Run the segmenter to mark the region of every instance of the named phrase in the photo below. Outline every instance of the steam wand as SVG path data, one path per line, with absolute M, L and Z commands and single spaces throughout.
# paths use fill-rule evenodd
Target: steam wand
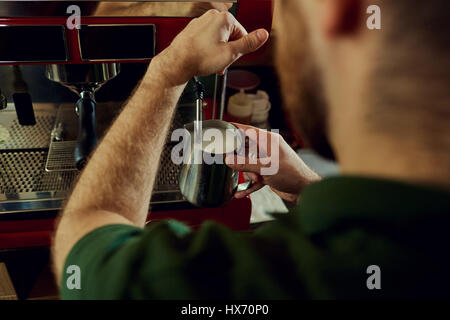
M 197 77 L 194 77 L 194 81 L 196 98 L 196 111 L 195 132 L 194 136 L 195 146 L 197 146 L 201 145 L 201 144 L 203 136 L 202 130 L 203 112 L 203 103 L 205 91 L 205 87 L 204 86 L 199 80 Z

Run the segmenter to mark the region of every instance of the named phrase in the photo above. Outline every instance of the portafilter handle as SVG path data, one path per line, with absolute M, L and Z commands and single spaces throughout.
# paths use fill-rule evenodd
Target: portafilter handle
M 89 157 L 98 144 L 97 134 L 95 128 L 95 115 L 96 103 L 94 98 L 94 94 L 103 84 L 117 76 L 120 71 L 120 63 L 102 63 L 98 64 L 54 64 L 46 66 L 46 75 L 49 80 L 59 83 L 81 96 L 76 105 L 78 116 L 79 126 L 77 142 L 74 152 L 75 162 L 76 167 L 81 170 L 85 165 Z
M 93 97 L 93 93 L 88 91 L 83 91 L 80 96 L 81 96 L 76 105 L 78 116 L 78 137 L 74 152 L 75 161 L 76 167 L 80 170 L 82 170 L 86 164 L 89 157 L 97 146 L 98 142 L 97 133 L 96 134 L 95 116 L 96 102 Z

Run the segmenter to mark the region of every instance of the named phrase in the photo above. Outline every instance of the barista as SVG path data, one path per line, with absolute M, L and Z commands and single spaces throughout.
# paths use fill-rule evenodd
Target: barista
M 343 176 L 322 179 L 303 163 L 280 137 L 280 167 L 277 175 L 261 176 L 261 164 L 232 165 L 236 169 L 252 173 L 256 188 L 267 184 L 290 200 L 299 198 L 297 208 L 251 234 L 236 234 L 214 223 L 206 222 L 197 233 L 180 223 L 168 221 L 143 229 L 161 153 L 177 101 L 188 80 L 196 75 L 207 75 L 222 71 L 242 55 L 258 50 L 268 39 L 268 31 L 258 30 L 248 33 L 231 14 L 212 11 L 193 21 L 180 33 L 169 47 L 152 61 L 145 77 L 95 152 L 80 178 L 61 217 L 54 240 L 53 257 L 62 298 L 107 299 L 133 298 L 162 299 L 240 299 L 410 297 L 448 297 L 450 284 L 448 251 L 450 219 L 450 125 L 448 80 L 450 76 L 449 45 L 445 38 L 450 31 L 446 11 L 447 0 L 348 1 L 283 0 L 279 2 L 281 15 L 276 56 L 288 114 L 311 146 L 324 155 L 337 157 Z M 366 28 L 366 7 L 383 2 L 384 24 L 381 31 L 372 31 Z M 75 265 L 81 269 L 81 289 L 69 290 L 67 267 Z M 416 23 L 407 22 L 402 12 L 411 5 L 417 6 L 407 18 Z M 427 23 L 428 28 L 421 28 L 418 22 Z

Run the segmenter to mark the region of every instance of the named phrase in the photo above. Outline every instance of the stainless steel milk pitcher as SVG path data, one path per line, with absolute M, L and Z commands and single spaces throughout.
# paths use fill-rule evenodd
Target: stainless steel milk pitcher
M 227 131 L 236 137 L 236 142 L 233 147 L 229 146 L 220 148 L 220 142 L 217 148 L 210 150 L 202 145 L 200 150 L 201 162 L 195 161 L 195 124 L 191 123 L 185 126 L 188 137 L 185 141 L 185 146 L 184 151 L 187 152 L 180 174 L 179 182 L 181 191 L 186 200 L 196 206 L 205 208 L 212 207 L 219 207 L 225 204 L 231 200 L 239 187 L 239 191 L 244 190 L 249 187 L 250 183 L 238 184 L 239 173 L 226 165 L 225 160 L 226 155 L 232 153 L 237 154 L 244 146 L 243 139 L 238 129 L 231 124 L 224 121 L 216 120 L 208 120 L 202 122 L 202 136 L 207 134 L 209 129 L 215 129 L 222 132 Z M 205 158 L 222 160 L 211 163 L 204 162 Z M 215 140 L 214 143 L 219 143 Z

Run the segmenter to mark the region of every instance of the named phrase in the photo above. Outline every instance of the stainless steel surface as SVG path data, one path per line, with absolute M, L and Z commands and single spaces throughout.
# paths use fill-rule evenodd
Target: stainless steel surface
M 22 126 L 18 124 L 14 107 L 11 103 L 6 110 L 0 111 L 0 125 L 9 132 L 9 138 L 0 147 L 0 214 L 15 212 L 48 210 L 61 207 L 62 203 L 74 177 L 73 175 L 64 173 L 47 173 L 44 169 L 45 162 L 47 155 L 51 130 L 55 119 L 56 106 L 52 104 L 34 104 L 34 110 L 36 117 L 36 126 Z
M 56 171 L 76 171 L 77 169 L 75 165 L 74 151 L 76 143 L 76 141 L 52 141 L 50 145 L 49 151 L 45 166 L 45 171 L 49 172 Z
M 212 118 L 213 120 L 217 119 L 217 97 L 219 76 L 217 73 L 215 76 L 215 81 L 213 95 L 213 99 L 212 114 Z
M 184 197 L 192 204 L 199 207 L 218 207 L 223 205 L 230 201 L 237 190 L 239 185 L 238 180 L 238 172 L 227 166 L 224 162 L 220 163 L 207 164 L 203 161 L 200 163 L 194 161 L 196 151 L 194 147 L 194 124 L 190 124 L 185 127 L 189 132 L 191 137 L 190 141 L 191 147 L 189 155 L 189 159 L 182 167 L 180 174 L 180 190 Z M 217 120 L 203 121 L 203 129 L 205 133 L 207 129 L 213 128 L 218 129 L 233 130 L 236 136 L 239 140 L 234 152 L 238 152 L 242 144 L 242 140 L 239 131 L 232 125 L 226 122 Z M 225 154 L 219 156 L 225 157 Z
M 213 98 L 213 110 L 212 119 L 221 120 L 223 120 L 223 118 L 225 107 L 225 103 L 227 79 L 227 70 L 225 70 L 224 74 L 216 74 L 215 77 L 215 82 Z
M 60 208 L 70 187 L 75 176 L 75 172 L 60 172 L 48 173 L 44 171 L 44 165 L 47 151 L 2 151 L 0 154 L 0 163 L 1 169 L 0 182 L 0 214 L 15 212 L 36 211 L 56 209 Z
M 29 192 L 36 191 L 35 187 L 39 180 L 42 172 L 42 168 L 45 158 L 45 151 L 23 151 L 15 152 L 9 152 L 1 153 L 0 159 L 1 175 L 1 179 L 0 192 L 5 194 Z
M 53 124 L 54 117 L 46 115 L 37 115 L 36 118 L 37 125 L 33 126 L 22 126 L 19 124 L 17 119 L 15 119 L 10 123 L 9 128 L 9 135 L 10 137 L 7 142 L 2 145 L 0 145 L 0 149 L 15 149 L 26 148 L 30 149 L 39 148 L 44 148 L 48 147 L 48 133 L 51 128 Z
M 36 124 L 32 126 L 23 126 L 19 124 L 13 104 L 10 104 L 7 109 L 0 111 L 0 125 L 8 131 L 8 139 L 2 144 L 0 144 L 0 150 L 34 149 L 39 149 L 48 148 L 49 144 L 49 135 L 53 126 L 55 118 L 55 107 L 52 105 L 35 105 L 35 110 Z
M 0 153 L 1 180 L 0 193 L 5 194 L 12 194 L 34 192 L 67 191 L 70 187 L 75 174 L 61 173 L 46 173 L 43 169 L 47 152 L 45 151 L 15 151 L 11 152 L 4 152 Z
M 203 128 L 202 130 L 203 112 L 203 100 L 201 99 L 197 99 L 196 104 L 196 119 L 194 123 L 195 127 L 195 133 L 196 133 L 195 137 L 196 141 L 197 141 L 200 143 L 202 139 L 202 134 Z
M 171 154 L 172 148 L 169 144 L 164 150 L 162 154 L 160 163 L 160 167 L 156 182 L 155 192 L 167 192 L 165 191 L 179 192 L 179 186 L 178 188 L 179 180 L 179 175 L 181 167 L 174 164 L 171 160 Z
M 120 64 L 116 63 L 104 63 L 100 64 L 89 64 L 85 65 L 75 64 L 55 64 L 46 66 L 46 75 L 49 80 L 60 83 L 70 89 L 77 94 L 80 94 L 84 91 L 93 92 L 100 88 L 103 84 L 117 76 L 120 71 Z
M 223 120 L 225 110 L 226 98 L 226 94 L 227 80 L 228 70 L 225 70 L 224 74 L 221 76 L 220 77 L 221 81 L 220 82 L 220 92 L 221 96 L 220 96 L 219 115 L 219 120 Z
M 0 165 L 2 172 L 0 176 L 0 214 L 19 212 L 50 210 L 58 210 L 62 208 L 63 203 L 67 198 L 69 193 L 78 174 L 78 170 L 45 172 L 45 167 L 46 151 L 40 151 L 38 152 L 0 152 Z M 163 203 L 165 204 L 185 201 L 182 197 L 178 187 L 178 177 L 180 168 L 174 165 L 170 160 L 170 155 L 171 149 L 168 147 L 164 152 L 165 155 L 161 160 L 160 170 L 157 179 L 150 205 Z M 73 154 L 73 147 L 70 153 Z
M 115 77 L 120 71 L 120 64 L 107 63 L 103 64 L 78 65 L 62 64 L 47 65 L 44 76 L 44 66 L 23 66 L 23 78 L 28 83 L 32 98 L 37 124 L 33 126 L 22 126 L 18 123 L 16 114 L 12 103 L 4 110 L 0 110 L 0 133 L 8 132 L 6 141 L 0 140 L 0 214 L 7 214 L 13 212 L 27 212 L 57 210 L 63 206 L 78 175 L 74 165 L 74 149 L 78 131 L 74 104 L 60 105 L 75 98 L 68 91 L 47 81 L 45 77 L 68 87 L 77 94 L 88 95 L 93 99 L 93 92 L 107 81 Z M 134 87 L 133 76 L 140 77 L 140 68 L 129 65 L 123 67 L 124 72 L 127 67 L 129 72 L 103 89 L 98 96 L 100 101 L 110 101 L 97 104 L 97 133 L 100 138 L 112 121 L 115 113 L 103 105 L 111 103 L 118 111 L 123 101 L 130 95 Z M 169 141 L 164 150 L 150 205 L 178 202 L 186 203 L 179 189 L 179 178 L 181 166 L 174 165 L 170 158 L 173 145 Z M 38 1 L 21 3 L 17 1 L 9 3 L 0 0 L 0 17 L 44 17 L 67 16 L 66 7 L 75 3 L 58 1 L 59 10 L 49 2 L 42 4 Z M 186 99 L 184 106 L 177 109 L 171 129 L 179 128 L 195 119 L 195 104 L 193 100 Z M 9 101 L 14 90 L 10 67 L 3 66 L 1 87 Z M 93 16 L 96 12 L 83 9 L 83 1 L 79 1 L 83 16 Z M 38 101 L 51 101 L 55 104 L 39 104 Z M 125 10 L 116 16 L 127 16 Z M 118 83 L 131 85 L 121 87 Z M 106 1 L 92 3 L 106 3 Z
M 7 109 L 0 111 L 0 165 L 1 169 L 0 180 L 0 214 L 18 213 L 55 210 L 61 209 L 70 192 L 78 173 L 75 169 L 73 152 L 78 133 L 78 118 L 74 109 L 74 104 L 69 102 L 65 103 L 60 101 L 70 101 L 74 96 L 64 93 L 69 91 L 56 86 L 44 97 L 39 97 L 40 101 L 59 101 L 50 103 L 40 103 L 33 101 L 33 105 L 37 123 L 33 126 L 21 126 L 18 122 L 13 102 L 9 104 Z M 172 163 L 170 156 L 174 143 L 170 142 L 170 133 L 162 156 L 160 167 L 150 205 L 162 204 L 181 203 L 181 207 L 190 206 L 183 197 L 179 188 L 179 178 L 181 167 Z M 103 102 L 98 103 L 97 112 L 97 133 L 100 138 L 105 132 L 122 107 L 122 99 L 117 101 L 108 101 L 109 93 L 105 94 L 101 91 Z M 196 112 L 196 102 L 188 98 L 179 102 L 171 127 L 171 132 L 195 120 Z M 24 73 L 24 77 L 30 85 L 30 90 L 45 81 L 44 69 L 36 65 L 36 73 L 40 74 L 36 82 L 30 81 L 30 67 Z M 65 73 L 59 71 L 68 69 L 54 66 L 50 70 L 57 75 L 59 80 L 65 81 Z M 13 92 L 11 84 L 14 78 L 7 78 L 1 88 L 8 92 Z M 52 97 L 60 91 L 67 97 L 59 100 Z M 96 79 L 100 82 L 107 77 L 100 78 L 90 77 L 79 77 L 84 81 L 88 79 Z M 116 73 L 117 69 L 108 75 Z M 105 93 L 110 89 L 105 88 Z M 34 93 L 33 98 L 38 94 Z M 1 141 L 5 137 L 5 141 Z
M 197 99 L 196 102 L 196 122 L 200 122 L 203 121 L 203 99 Z
M 0 111 L 0 126 L 10 133 L 9 138 L 6 142 L 0 145 L 0 214 L 5 214 L 17 212 L 31 212 L 61 209 L 69 193 L 78 174 L 74 167 L 73 154 L 77 133 L 76 116 L 71 103 L 58 106 L 51 104 L 33 104 L 37 122 L 36 126 L 20 126 L 17 122 L 14 106 L 10 104 L 6 110 Z M 179 188 L 179 177 L 181 166 L 174 165 L 170 157 L 173 145 L 169 140 L 161 157 L 160 167 L 150 205 L 176 203 L 185 203 Z M 121 104 L 106 103 L 101 105 L 98 117 L 99 123 L 98 130 L 99 136 L 103 135 L 115 115 L 120 110 Z M 178 106 L 170 131 L 182 127 L 186 123 L 193 121 L 195 117 L 195 103 Z M 58 141 L 52 133 L 57 132 Z

